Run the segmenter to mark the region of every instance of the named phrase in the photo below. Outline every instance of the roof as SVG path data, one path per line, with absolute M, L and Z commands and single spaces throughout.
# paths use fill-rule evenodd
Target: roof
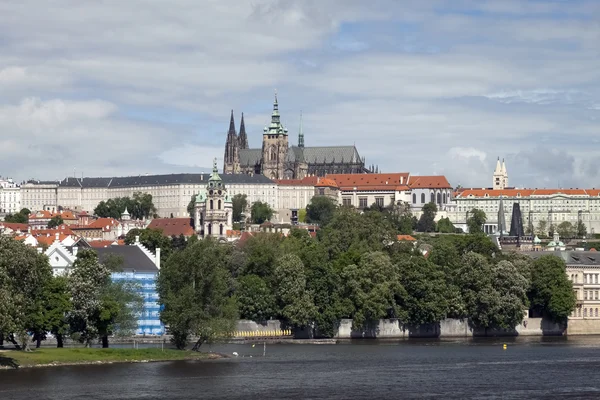
M 409 173 L 387 173 L 383 174 L 327 174 L 325 178 L 332 179 L 339 186 L 341 190 L 364 190 L 408 190 L 409 188 L 407 184 L 409 177 Z
M 416 241 L 416 239 L 410 235 L 397 235 L 397 240 L 400 241 Z
M 56 235 L 31 235 L 37 240 L 38 244 L 43 244 L 49 246 L 53 244 L 56 240 Z M 61 234 L 63 233 L 59 234 L 59 241 L 61 242 L 70 236 L 71 235 Z
M 319 178 L 317 184 L 314 186 L 319 187 L 333 187 L 337 188 L 338 186 L 335 180 L 328 178 L 324 177 L 326 178 Z
M 292 146 L 288 148 L 286 161 L 293 162 L 305 162 L 310 165 L 312 164 L 331 163 L 360 163 L 361 159 L 355 146 L 334 146 L 306 147 L 302 148 L 297 146 Z M 240 166 L 253 166 L 260 163 L 262 158 L 262 149 L 239 149 Z
M 120 225 L 120 222 L 112 218 L 98 218 L 87 226 L 88 229 L 97 229 L 101 228 L 103 231 L 107 232 Z M 85 228 L 87 227 L 82 227 Z
M 522 253 L 531 257 L 537 259 L 543 256 L 550 255 L 556 256 L 564 260 L 568 266 L 600 266 L 600 255 L 595 251 L 526 251 Z
M 327 187 L 337 187 L 337 183 L 333 179 L 314 176 L 309 176 L 302 179 L 287 179 L 275 180 L 276 183 L 281 186 L 304 186 Z
M 262 156 L 262 149 L 239 149 L 239 158 L 241 166 L 253 166 L 260 163 Z
M 91 247 L 96 249 L 98 248 L 102 248 L 114 245 L 118 245 L 118 242 L 114 240 L 96 240 L 94 241 L 89 241 L 88 243 Z
M 27 231 L 29 227 L 28 224 L 14 223 L 4 222 L 0 222 L 0 228 L 7 228 L 12 230 L 15 231 L 19 230 L 20 231 Z
M 158 269 L 154 263 L 138 246 L 131 245 L 129 246 L 113 246 L 98 248 L 95 249 L 98 254 L 99 261 L 103 262 L 111 255 L 119 256 L 123 258 L 123 264 L 122 266 L 123 272 L 158 272 Z
M 159 218 L 157 219 L 153 219 L 147 228 L 150 229 L 158 229 L 162 231 L 163 235 L 168 236 L 176 236 L 183 235 L 187 237 L 194 235 L 194 229 L 191 224 L 191 218 Z
M 74 235 L 74 233 L 71 228 L 68 225 L 62 224 L 56 228 L 52 229 L 38 229 L 32 228 L 30 232 L 31 234 L 36 235 L 47 235 L 45 234 L 53 235 L 57 233 L 60 233 L 68 235 Z
M 29 220 L 44 219 L 52 219 L 53 217 L 60 216 L 64 220 L 75 220 L 77 219 L 74 214 L 70 211 L 64 211 L 52 213 L 52 212 L 44 210 L 40 210 L 30 214 L 29 216 Z
M 600 195 L 600 190 L 594 189 L 507 189 L 501 190 L 487 189 L 466 189 L 455 193 L 455 197 L 459 198 L 474 197 L 501 197 L 499 196 L 512 198 L 521 197 L 550 196 L 564 194 L 562 195 L 591 197 Z
M 73 178 L 67 178 L 57 183 L 61 187 L 86 188 L 104 188 L 171 185 L 184 184 L 204 184 L 208 182 L 210 174 L 188 173 L 181 173 L 179 174 L 141 175 L 136 176 L 116 177 L 95 177 Z M 232 174 L 228 174 L 221 177 L 224 184 L 270 184 L 274 182 L 262 175 Z M 259 152 L 259 158 L 262 153 L 261 149 L 252 149 Z M 240 153 L 249 151 L 247 150 L 240 150 Z M 37 181 L 32 181 L 33 184 L 37 184 Z
M 410 176 L 409 178 L 408 185 L 412 188 L 421 188 L 434 189 L 438 188 L 451 189 L 452 187 L 444 175 L 438 176 Z

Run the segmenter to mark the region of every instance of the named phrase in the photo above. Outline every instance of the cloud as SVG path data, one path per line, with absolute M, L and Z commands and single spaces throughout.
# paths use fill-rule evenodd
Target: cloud
M 600 100 L 600 59 L 598 55 L 600 5 L 597 1 L 527 2 L 514 0 L 449 2 L 440 0 L 407 3 L 390 0 L 239 0 L 235 6 L 215 0 L 174 0 L 167 3 L 132 0 L 124 2 L 79 2 L 56 0 L 51 7 L 40 7 L 37 0 L 25 0 L 0 4 L 0 36 L 0 132 L 4 156 L 0 162 L 1 172 L 19 178 L 58 178 L 77 168 L 89 175 L 130 174 L 210 168 L 214 156 L 221 162 L 230 109 L 244 111 L 251 145 L 259 147 L 263 126 L 268 125 L 273 89 L 279 89 L 282 120 L 290 130 L 290 140 L 295 143 L 299 114 L 303 110 L 306 145 L 339 145 L 356 143 L 361 154 L 385 171 L 413 171 L 446 174 L 451 182 L 471 186 L 489 186 L 496 156 L 506 157 L 512 183 L 528 186 L 549 185 L 557 175 L 564 184 L 591 185 L 600 148 L 597 125 Z

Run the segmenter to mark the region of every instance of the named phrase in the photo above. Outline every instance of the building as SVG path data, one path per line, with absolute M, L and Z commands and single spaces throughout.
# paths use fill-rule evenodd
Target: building
M 518 204 L 522 215 L 525 234 L 538 233 L 548 234 L 551 226 L 557 227 L 560 223 L 567 221 L 575 225 L 580 221 L 586 226 L 588 234 L 600 233 L 600 189 L 561 188 L 557 189 L 531 189 L 509 188 L 504 189 L 482 188 L 461 189 L 454 194 L 455 209 L 447 214 L 455 226 L 466 231 L 466 222 L 472 209 L 477 209 L 485 211 L 487 218 L 484 228 L 485 233 L 497 233 L 502 222 L 499 204 L 502 204 L 505 220 L 511 221 L 513 204 Z M 501 171 L 506 171 L 506 167 L 501 165 Z M 497 175 L 495 170 L 494 175 L 494 184 Z M 545 226 L 545 232 L 539 232 Z
M 323 176 L 327 174 L 336 173 L 356 174 L 373 172 L 365 167 L 365 159 L 361 158 L 355 146 L 305 147 L 304 142 L 304 135 L 301 121 L 300 126 L 297 146 L 290 146 L 288 131 L 281 122 L 278 106 L 277 94 L 275 97 L 270 125 L 264 128 L 261 148 L 249 148 L 247 135 L 242 115 L 239 135 L 236 134 L 233 112 L 231 114 L 229 128 L 225 145 L 223 173 L 228 174 L 242 173 L 252 175 L 257 175 L 261 174 L 271 179 L 301 179 L 308 176 Z
M 278 202 L 280 207 L 277 211 L 279 222 L 290 222 L 293 216 L 295 216 L 295 210 L 305 209 L 314 196 L 325 196 L 331 198 L 336 204 L 340 204 L 340 191 L 335 181 L 326 177 L 311 176 L 301 179 L 289 179 L 277 180 L 279 197 Z
M 508 188 L 508 176 L 504 159 L 503 159 L 501 164 L 500 159 L 498 156 L 496 167 L 494 171 L 493 178 L 493 184 L 492 188 L 495 190 L 503 190 Z
M 194 208 L 195 212 L 194 217 L 196 233 L 201 237 L 211 236 L 221 239 L 226 240 L 227 231 L 232 230 L 233 210 L 232 200 L 227 191 L 227 189 L 218 173 L 217 162 L 215 158 L 213 168 L 213 172 L 209 178 L 207 186 L 197 194 Z
M 0 216 L 4 216 L 8 214 L 15 214 L 21 210 L 21 194 L 20 187 L 10 178 L 4 178 L 0 177 Z
M 53 211 L 39 210 L 41 211 L 32 212 L 29 216 L 28 222 L 30 227 L 33 229 L 48 229 L 48 224 L 52 219 L 56 217 L 60 217 L 65 225 L 75 225 L 77 222 L 77 217 L 70 211 L 59 211 L 55 212 Z
M 149 229 L 153 229 L 162 231 L 163 235 L 170 237 L 174 236 L 178 236 L 182 235 L 187 238 L 192 236 L 195 234 L 194 229 L 192 225 L 192 220 L 189 216 L 184 218 L 163 218 L 153 219 L 150 223 L 147 228 Z
M 341 199 L 342 205 L 363 209 L 375 205 L 382 207 L 406 203 L 410 204 L 412 212 L 416 214 L 420 213 L 423 206 L 431 201 L 437 205 L 439 211 L 446 211 L 453 208 L 452 199 L 452 187 L 444 176 L 412 176 L 407 172 L 405 173 L 381 173 L 356 175 L 358 174 L 330 174 L 326 177 L 335 181 L 341 193 Z
M 22 199 L 22 206 L 34 211 L 45 210 L 57 210 L 58 206 L 73 210 L 81 210 L 91 213 L 101 201 L 119 197 L 133 197 L 135 192 L 142 192 L 152 195 L 154 205 L 157 209 L 157 214 L 161 217 L 184 217 L 189 216 L 187 209 L 191 197 L 206 187 L 210 174 L 189 174 L 145 175 L 124 177 L 94 178 L 66 178 L 62 181 L 50 182 L 30 181 L 22 185 L 21 189 Z M 275 182 L 261 175 L 252 176 L 245 174 L 228 174 L 221 177 L 228 189 L 228 193 L 233 197 L 237 194 L 246 194 L 248 203 L 259 201 L 266 202 L 274 209 L 278 209 L 277 198 L 277 186 Z

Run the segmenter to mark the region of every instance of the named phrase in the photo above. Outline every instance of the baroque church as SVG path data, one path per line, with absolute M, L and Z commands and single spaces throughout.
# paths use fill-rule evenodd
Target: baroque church
M 263 129 L 262 148 L 249 148 L 248 140 L 242 113 L 239 135 L 237 134 L 232 110 L 225 148 L 224 163 L 224 174 L 231 174 L 242 173 L 251 175 L 262 174 L 271 179 L 301 179 L 308 176 L 324 176 L 328 174 L 355 174 L 376 172 L 375 167 L 365 168 L 365 158 L 361 158 L 355 146 L 337 146 L 305 147 L 301 118 L 297 146 L 290 145 L 288 137 L 288 131 L 281 122 L 278 107 L 277 93 L 275 97 L 270 125 Z

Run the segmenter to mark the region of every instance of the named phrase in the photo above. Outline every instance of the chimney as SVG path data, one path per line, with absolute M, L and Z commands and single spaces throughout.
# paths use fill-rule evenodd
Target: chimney
M 138 244 L 140 240 L 140 236 L 138 235 L 136 235 L 135 238 L 135 243 Z
M 155 264 L 157 268 L 158 269 L 160 270 L 161 253 L 161 249 L 160 248 L 156 248 L 155 253 Z
M 40 247 L 39 248 L 38 246 L 37 251 L 40 255 L 43 251 L 44 250 Z
M 59 233 L 56 233 L 55 236 L 55 241 L 58 242 L 60 241 L 59 237 Z
M 78 248 L 79 247 L 75 246 L 72 248 L 72 252 L 73 256 L 77 256 L 78 252 Z

